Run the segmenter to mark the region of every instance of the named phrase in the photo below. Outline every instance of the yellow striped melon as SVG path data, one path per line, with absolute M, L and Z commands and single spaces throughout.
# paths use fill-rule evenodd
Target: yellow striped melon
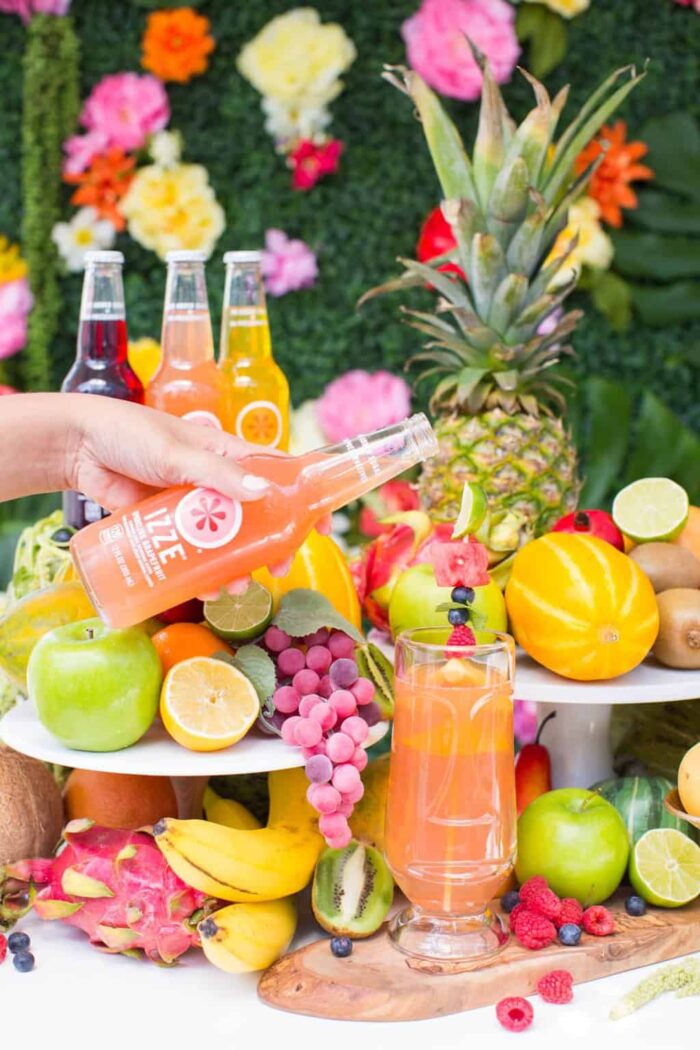
M 516 555 L 506 593 L 506 604 L 512 630 L 518 642 L 533 659 L 561 676 L 582 681 L 615 678 L 633 669 L 646 657 L 656 638 L 659 621 L 656 599 L 651 583 L 635 562 L 604 541 L 587 535 L 551 533 L 525 545 Z

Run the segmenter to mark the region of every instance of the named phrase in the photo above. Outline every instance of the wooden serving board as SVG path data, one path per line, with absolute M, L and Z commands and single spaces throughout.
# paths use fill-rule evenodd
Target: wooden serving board
M 258 994 L 267 1004 L 288 1011 L 331 1019 L 377 1021 L 406 1021 L 439 1017 L 497 1003 L 503 996 L 533 995 L 539 978 L 554 968 L 568 969 L 578 983 L 700 951 L 700 899 L 682 909 L 649 909 L 644 917 L 628 917 L 621 896 L 608 905 L 615 915 L 616 933 L 606 937 L 583 936 L 577 947 L 565 947 L 558 943 L 538 951 L 525 950 L 512 938 L 502 953 L 477 966 L 457 971 L 436 973 L 430 964 L 411 960 L 391 945 L 385 927 L 370 939 L 355 942 L 351 956 L 341 960 L 332 955 L 327 937 L 285 956 L 264 973 L 259 983 Z

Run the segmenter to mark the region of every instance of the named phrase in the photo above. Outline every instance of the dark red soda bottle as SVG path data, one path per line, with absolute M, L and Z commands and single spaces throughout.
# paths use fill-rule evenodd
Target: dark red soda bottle
M 61 387 L 62 391 L 95 394 L 140 403 L 144 402 L 144 388 L 127 361 L 127 332 L 122 274 L 124 258 L 120 251 L 92 251 L 87 253 L 82 295 L 76 359 Z M 63 511 L 66 524 L 77 530 L 109 513 L 80 492 L 65 492 L 63 499 Z

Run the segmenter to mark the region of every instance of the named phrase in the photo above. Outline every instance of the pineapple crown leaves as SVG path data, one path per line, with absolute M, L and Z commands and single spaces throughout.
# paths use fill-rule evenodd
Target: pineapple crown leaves
M 497 405 L 511 411 L 562 408 L 563 399 L 554 376 L 545 381 L 542 375 L 573 349 L 565 341 L 581 315 L 577 310 L 567 313 L 546 336 L 537 334 L 541 324 L 555 312 L 577 283 L 577 274 L 571 263 L 576 237 L 549 262 L 546 254 L 566 222 L 569 205 L 583 192 L 602 154 L 576 179 L 572 171 L 575 158 L 643 77 L 631 65 L 614 71 L 596 90 L 555 144 L 554 135 L 569 93 L 566 86 L 551 100 L 546 88 L 525 70 L 519 70 L 532 86 L 536 105 L 516 127 L 485 58 L 470 40 L 472 51 L 482 70 L 483 84 L 478 127 L 472 158 L 439 99 L 415 71 L 399 67 L 385 67 L 384 77 L 409 96 L 416 108 L 444 197 L 442 211 L 455 236 L 456 248 L 427 264 L 400 258 L 404 273 L 365 294 L 360 305 L 376 295 L 429 284 L 441 296 L 435 315 L 404 309 L 404 320 L 430 339 L 423 350 L 407 363 L 431 362 L 421 379 L 444 374 L 432 397 L 432 409 L 472 412 Z M 447 260 L 458 262 L 467 277 L 466 283 L 438 271 L 438 267 Z M 438 315 L 449 313 L 453 325 Z

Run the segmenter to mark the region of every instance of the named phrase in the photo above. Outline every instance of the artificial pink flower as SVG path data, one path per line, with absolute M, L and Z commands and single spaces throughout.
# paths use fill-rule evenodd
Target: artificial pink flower
M 0 384 L 0 396 L 6 395 L 15 394 L 19 392 L 17 389 L 7 385 Z
M 509 80 L 520 52 L 514 27 L 515 9 L 505 0 L 423 0 L 420 9 L 402 25 L 401 30 L 407 49 L 409 63 L 428 84 L 444 95 L 470 101 L 479 98 L 481 91 L 481 73 L 473 57 L 466 38 L 470 38 L 487 57 L 496 82 L 503 83 Z
M 262 252 L 261 268 L 267 292 L 274 297 L 283 296 L 289 292 L 312 286 L 315 282 L 318 274 L 317 260 L 313 250 L 302 239 L 291 239 L 281 230 L 272 227 L 266 231 L 265 238 L 266 249 Z
M 0 284 L 0 359 L 6 358 L 16 353 L 25 346 L 27 335 L 27 319 L 33 304 L 33 299 L 26 276 Z
M 309 139 L 302 139 L 289 156 L 289 164 L 292 169 L 292 185 L 294 189 L 304 191 L 310 190 L 321 178 L 338 170 L 340 157 L 344 147 L 341 141 L 333 139 L 319 146 Z
M 537 704 L 531 701 L 515 700 L 514 705 L 513 721 L 514 735 L 520 746 L 533 743 L 537 734 L 539 717 Z
M 700 13 L 700 0 L 675 0 L 676 3 L 682 6 L 692 6 L 695 12 Z
M 163 129 L 168 123 L 170 116 L 168 97 L 161 81 L 149 74 L 142 75 L 127 72 L 105 76 L 94 88 L 84 103 L 80 121 L 90 132 L 100 132 L 107 138 L 109 146 L 116 146 L 126 151 L 142 148 L 149 135 Z
M 406 418 L 410 411 L 410 388 L 404 379 L 382 370 L 373 374 L 356 368 L 344 374 L 329 384 L 316 404 L 319 423 L 331 442 L 336 442 L 398 422 Z
M 87 169 L 95 156 L 106 151 L 109 144 L 108 136 L 103 131 L 92 131 L 81 135 L 73 135 L 64 141 L 63 146 L 65 157 L 62 170 L 64 176 L 73 176 L 81 174 Z
M 28 24 L 34 14 L 50 14 L 58 16 L 66 16 L 71 0 L 0 0 L 0 13 L 16 14 L 20 16 L 25 24 Z

